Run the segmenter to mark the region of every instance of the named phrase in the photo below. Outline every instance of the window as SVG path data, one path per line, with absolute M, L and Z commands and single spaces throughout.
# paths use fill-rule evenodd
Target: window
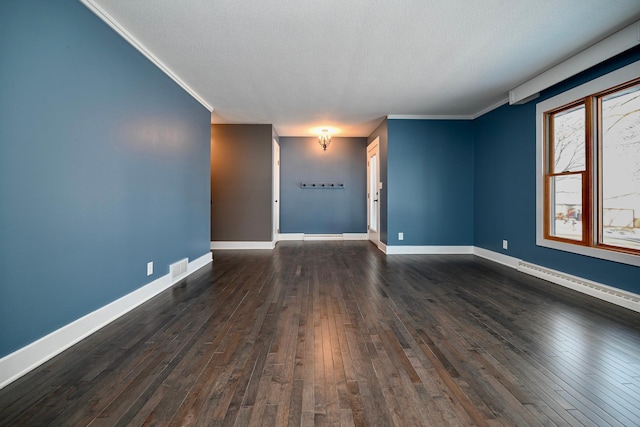
M 538 133 L 538 169 L 540 173 L 537 192 L 538 212 L 538 245 L 636 265 L 640 265 L 640 77 L 640 62 L 621 69 L 538 104 L 537 109 Z
M 556 112 L 546 113 L 548 133 L 546 148 L 548 171 L 546 175 L 546 193 L 547 206 L 546 235 L 578 242 L 585 243 L 586 237 L 584 216 L 585 186 L 587 182 L 586 139 L 586 112 L 585 101 Z

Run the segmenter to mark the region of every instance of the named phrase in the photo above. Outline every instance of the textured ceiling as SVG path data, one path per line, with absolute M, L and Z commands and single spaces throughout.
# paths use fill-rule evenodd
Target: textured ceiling
M 321 0 L 134 0 L 88 0 L 101 8 L 214 109 L 211 121 L 219 123 L 273 123 L 281 136 L 311 135 L 319 128 L 328 127 L 340 136 L 367 136 L 387 114 L 410 115 L 472 116 L 505 100 L 509 90 L 593 44 L 640 18 L 640 0 Z

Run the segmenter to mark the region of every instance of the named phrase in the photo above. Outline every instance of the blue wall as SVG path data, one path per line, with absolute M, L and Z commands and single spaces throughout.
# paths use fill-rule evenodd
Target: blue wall
M 226 241 L 271 242 L 273 231 L 272 213 L 273 209 L 273 126 L 265 124 L 212 124 L 211 129 L 211 240 L 215 242 Z
M 637 293 L 640 293 L 640 268 L 551 249 L 536 246 L 536 219 L 535 181 L 536 175 L 535 152 L 536 148 L 535 117 L 536 103 L 640 59 L 640 47 L 623 54 L 551 88 L 543 92 L 540 98 L 520 106 L 505 105 L 474 120 L 475 148 L 475 168 L 474 241 L 476 246 L 513 256 L 530 262 Z M 509 251 L 502 251 L 502 239 L 509 240 Z
M 388 232 L 387 245 L 473 245 L 473 125 L 471 121 L 457 120 L 403 120 L 389 119 L 388 124 L 388 152 L 387 156 Z M 398 241 L 398 232 L 404 232 L 404 241 Z
M 280 233 L 312 233 L 321 234 L 366 233 L 366 138 L 356 138 L 334 137 L 330 146 L 324 152 L 317 139 L 313 137 L 280 137 L 281 158 L 280 201 Z M 301 182 L 318 182 L 345 183 L 345 189 L 301 189 Z
M 187 256 L 192 260 L 209 252 L 209 112 L 76 0 L 42 1 L 3 1 L 0 12 L 0 270 L 0 358 L 167 273 L 169 264 Z M 146 277 L 146 262 L 155 262 L 155 275 Z

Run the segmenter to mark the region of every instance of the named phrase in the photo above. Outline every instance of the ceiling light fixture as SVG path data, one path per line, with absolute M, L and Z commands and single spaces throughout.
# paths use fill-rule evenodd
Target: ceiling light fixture
M 331 135 L 330 135 L 328 130 L 327 129 L 323 129 L 321 134 L 319 135 L 318 140 L 319 138 L 319 143 L 322 147 L 324 151 L 326 151 L 331 142 Z

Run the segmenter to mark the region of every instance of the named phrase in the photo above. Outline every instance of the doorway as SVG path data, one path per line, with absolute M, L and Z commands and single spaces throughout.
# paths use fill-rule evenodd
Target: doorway
M 379 194 L 381 185 L 380 181 L 379 148 L 379 136 L 367 147 L 367 225 L 368 239 L 379 247 L 380 209 Z
M 277 242 L 279 240 L 280 226 L 280 207 L 279 209 L 280 201 L 280 147 L 278 142 L 274 137 L 273 142 L 273 212 L 272 216 L 273 220 L 273 225 L 272 238 L 273 242 Z

